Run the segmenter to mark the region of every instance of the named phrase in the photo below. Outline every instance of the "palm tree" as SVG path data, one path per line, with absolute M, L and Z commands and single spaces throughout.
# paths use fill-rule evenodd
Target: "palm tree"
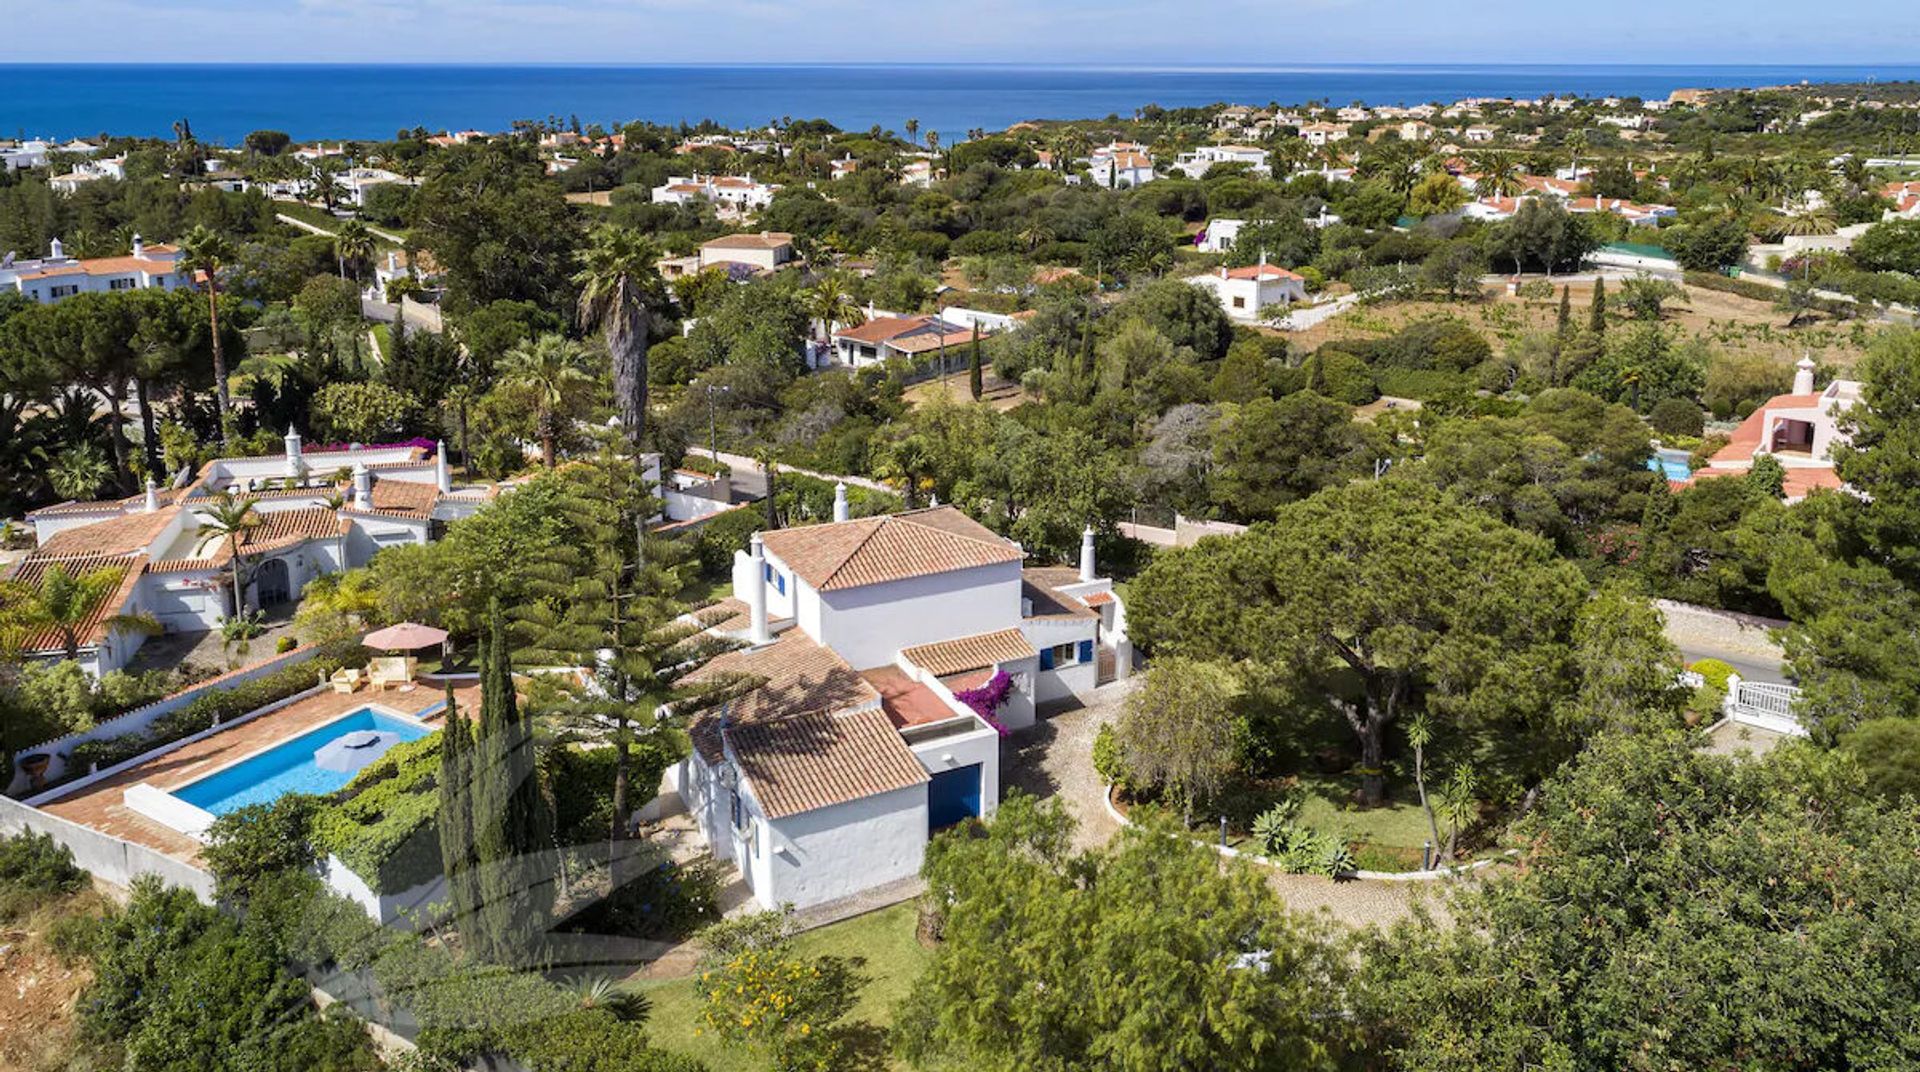
M 846 327 L 853 327 L 864 323 L 866 319 L 864 312 L 853 296 L 842 274 L 835 272 L 823 275 L 816 284 L 804 294 L 805 309 L 811 319 L 820 323 L 824 332 L 830 337 L 836 324 Z
M 228 490 L 215 495 L 210 504 L 194 508 L 203 517 L 196 531 L 198 539 L 195 553 L 199 554 L 208 544 L 224 539 L 227 543 L 235 597 L 233 615 L 241 615 L 245 609 L 242 578 L 242 559 L 238 543 L 244 534 L 263 523 L 254 508 L 257 500 L 252 497 L 241 497 Z
M 611 358 L 615 401 L 635 464 L 639 464 L 648 406 L 647 350 L 654 311 L 666 304 L 666 287 L 657 270 L 658 252 L 652 241 L 632 229 L 609 226 L 596 231 L 588 248 L 581 255 L 582 269 L 572 278 L 582 288 L 577 311 L 583 327 L 602 326 Z M 549 444 L 547 462 L 553 464 Z
M 592 378 L 583 367 L 579 346 L 557 334 L 545 334 L 530 344 L 524 344 L 505 354 L 499 373 L 502 381 L 532 391 L 537 401 L 543 463 L 550 470 L 556 465 L 555 447 L 557 416 L 571 389 L 592 383 Z
M 37 588 L 21 583 L 8 583 L 10 591 L 0 592 L 0 650 L 16 651 L 32 634 L 50 630 L 58 635 L 64 656 L 71 661 L 78 658 L 83 632 L 94 614 L 119 588 L 127 573 L 123 567 L 103 567 L 75 576 L 64 563 L 55 563 L 46 569 Z M 155 635 L 162 630 L 158 622 L 150 616 L 135 614 L 113 614 L 102 619 L 99 624 L 108 629 L 121 628 Z
M 113 470 L 96 446 L 90 443 L 82 443 L 61 452 L 47 471 L 47 478 L 54 491 L 64 499 L 77 500 L 89 500 L 112 476 Z
M 219 276 L 235 257 L 234 247 L 226 238 L 203 225 L 196 225 L 182 240 L 182 264 L 188 271 L 199 273 L 204 279 L 208 296 L 209 321 L 217 403 L 223 446 L 231 444 L 233 425 L 226 364 L 219 323 Z
M 1040 245 L 1050 241 L 1054 238 L 1054 234 L 1043 220 L 1034 217 L 1020 233 L 1018 237 L 1030 253 Z
M 332 212 L 340 199 L 342 188 L 335 171 L 325 168 L 315 168 L 309 193 L 310 197 L 317 197 L 328 212 Z
M 1517 196 L 1524 188 L 1523 180 L 1524 170 L 1510 155 L 1482 150 L 1469 157 L 1469 167 L 1480 176 L 1475 182 L 1474 192 L 1480 197 L 1506 197 Z
M 358 220 L 350 220 L 341 224 L 334 237 L 334 245 L 340 277 L 358 279 L 361 266 L 373 257 L 376 247 L 375 241 L 371 232 L 364 223 Z M 354 273 L 350 277 L 346 269 L 349 264 L 353 265 Z
M 917 118 L 908 118 L 904 124 L 907 140 L 911 143 L 917 143 L 918 133 L 920 124 Z

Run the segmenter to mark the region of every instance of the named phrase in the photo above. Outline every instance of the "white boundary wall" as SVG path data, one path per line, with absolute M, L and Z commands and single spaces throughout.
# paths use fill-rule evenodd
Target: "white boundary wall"
M 77 865 L 103 880 L 124 887 L 143 875 L 155 875 L 168 885 L 189 889 L 204 903 L 214 903 L 214 881 L 210 874 L 149 848 L 80 825 L 11 799 L 0 797 L 0 834 L 11 835 L 29 831 L 48 834 L 72 851 Z

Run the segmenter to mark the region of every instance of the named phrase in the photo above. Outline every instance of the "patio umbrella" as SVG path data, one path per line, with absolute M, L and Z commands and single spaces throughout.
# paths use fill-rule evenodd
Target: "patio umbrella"
M 365 647 L 391 651 L 410 651 L 445 644 L 449 634 L 444 630 L 421 624 L 408 622 L 398 624 L 374 631 L 366 635 L 362 642 Z

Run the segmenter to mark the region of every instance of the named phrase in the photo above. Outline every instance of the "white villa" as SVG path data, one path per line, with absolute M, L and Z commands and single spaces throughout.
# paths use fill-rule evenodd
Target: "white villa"
M 945 348 L 957 350 L 970 344 L 973 334 L 973 327 L 930 315 L 895 316 L 870 314 L 870 318 L 858 326 L 838 326 L 830 335 L 830 347 L 834 360 L 839 364 L 854 368 L 881 363 L 892 357 L 915 359 Z
M 118 500 L 63 503 L 29 513 L 39 547 L 10 571 L 9 578 L 37 585 L 55 564 L 77 575 L 108 567 L 125 570 L 118 592 L 98 608 L 83 633 L 79 662 L 96 676 L 125 665 L 145 639 L 144 634 L 104 624 L 115 615 L 142 614 L 156 618 L 168 632 L 211 630 L 234 612 L 229 548 L 224 540 L 204 542 L 198 532 L 214 495 L 224 489 L 253 497 L 261 524 L 242 535 L 238 548 L 245 567 L 247 603 L 255 606 L 295 599 L 313 577 L 364 564 L 383 546 L 427 543 L 436 524 L 473 514 L 494 494 L 493 488 L 455 489 L 442 451 L 431 458 L 419 446 L 367 447 L 322 451 L 303 450 L 300 436 L 289 429 L 282 456 L 216 459 L 163 491 L 150 483 L 145 494 Z M 31 657 L 63 658 L 60 637 L 48 632 L 29 639 L 24 652 Z
M 670 279 L 693 274 L 706 269 L 718 267 L 743 269 L 748 275 L 769 273 L 795 263 L 794 235 L 784 232 L 760 231 L 719 237 L 704 243 L 695 254 L 681 257 L 665 258 L 658 265 L 663 276 Z
M 1785 470 L 1784 492 L 1787 502 L 1796 502 L 1816 488 L 1839 488 L 1844 486 L 1834 468 L 1833 447 L 1848 442 L 1848 435 L 1841 426 L 1845 412 L 1859 402 L 1862 386 L 1858 381 L 1834 380 L 1818 393 L 1814 390 L 1814 362 L 1804 357 L 1797 365 L 1791 393 L 1773 397 L 1741 422 L 1727 444 L 1707 460 L 1707 466 L 1694 472 L 1689 482 L 1720 476 L 1742 475 L 1751 469 L 1756 458 L 1770 454 Z
M 1110 189 L 1127 189 L 1151 182 L 1154 178 L 1153 161 L 1145 147 L 1137 144 L 1116 142 L 1094 150 L 1089 161 L 1089 180 L 1095 185 Z
M 1212 292 L 1232 320 L 1254 323 L 1264 318 L 1273 305 L 1288 306 L 1306 299 L 1305 280 L 1300 274 L 1264 262 L 1264 256 L 1261 263 L 1238 268 L 1219 268 L 1215 272 L 1189 278 L 1187 282 Z
M 1265 149 L 1239 145 L 1213 145 L 1178 154 L 1172 168 L 1193 179 L 1203 178 L 1215 164 L 1240 163 L 1248 165 L 1252 173 L 1263 176 L 1270 174 L 1269 153 Z
M 129 257 L 79 259 L 67 256 L 60 239 L 51 241 L 48 257 L 22 260 L 10 252 L 0 259 L 0 288 L 12 289 L 41 304 L 52 303 L 80 293 L 156 288 L 174 289 L 191 284 L 191 275 L 178 265 L 183 252 L 172 245 L 147 245 L 137 233 L 133 238 Z
M 367 193 L 376 186 L 394 184 L 415 185 L 412 181 L 397 173 L 383 169 L 367 167 L 353 167 L 341 172 L 335 177 L 347 203 L 357 206 L 364 206 Z
M 652 190 L 652 203 L 689 204 L 699 200 L 713 202 L 723 210 L 737 213 L 764 208 L 770 203 L 780 186 L 755 182 L 750 176 L 670 176 L 666 183 Z
M 701 614 L 711 630 L 745 644 L 702 668 L 695 676 L 745 675 L 765 682 L 720 708 L 694 717 L 690 730 L 695 751 L 667 775 L 665 805 L 686 807 L 717 857 L 735 862 L 757 901 L 767 907 L 817 905 L 916 875 L 931 833 L 971 817 L 991 815 L 999 796 L 1000 736 L 1034 724 L 1037 704 L 1081 694 L 1123 673 L 1132 662 L 1123 609 L 1108 579 L 1096 577 L 1091 530 L 1084 536 L 1080 568 L 1023 568 L 1024 551 L 948 506 L 848 521 L 843 485 L 836 496 L 834 523 L 755 534 L 749 551 L 735 553 L 733 598 Z
M 1347 139 L 1350 135 L 1350 124 L 1340 123 L 1314 122 L 1298 128 L 1299 136 L 1309 144 L 1318 147 Z

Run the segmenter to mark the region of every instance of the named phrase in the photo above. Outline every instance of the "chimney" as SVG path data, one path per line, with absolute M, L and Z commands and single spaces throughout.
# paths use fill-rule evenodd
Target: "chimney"
M 1081 582 L 1090 582 L 1096 579 L 1096 568 L 1094 532 L 1089 525 L 1083 531 L 1080 553 L 1079 578 Z
M 156 483 L 152 479 L 148 479 L 145 484 L 145 497 L 144 506 L 145 512 L 151 513 L 156 512 L 160 509 L 160 502 Z
M 842 522 L 849 520 L 849 507 L 845 482 L 836 483 L 833 505 L 833 521 Z
M 399 269 L 397 251 L 390 250 L 387 256 L 387 260 L 388 268 L 390 273 L 397 273 Z
M 372 510 L 372 475 L 363 462 L 355 462 L 352 473 L 353 488 L 352 507 L 357 510 Z
M 291 423 L 283 440 L 284 444 L 286 476 L 297 479 L 304 476 L 305 467 L 302 455 L 302 439 Z
M 749 556 L 752 572 L 747 592 L 750 618 L 750 643 L 757 645 L 768 643 L 771 639 L 767 601 L 767 565 L 761 536 L 757 532 L 750 539 Z
M 50 242 L 50 259 L 55 260 L 59 260 L 64 258 L 64 249 L 63 244 L 60 239 L 56 237 Z
M 1815 365 L 1809 354 L 1803 357 L 1797 364 L 1792 386 L 1792 393 L 1799 395 L 1813 394 L 1814 386 L 1814 375 Z
M 134 258 L 140 258 L 144 256 L 145 246 L 141 235 L 137 233 L 132 236 L 131 253 Z
M 436 485 L 441 494 L 446 494 L 452 491 L 451 476 L 446 457 L 446 447 L 443 439 L 437 442 L 435 463 Z

